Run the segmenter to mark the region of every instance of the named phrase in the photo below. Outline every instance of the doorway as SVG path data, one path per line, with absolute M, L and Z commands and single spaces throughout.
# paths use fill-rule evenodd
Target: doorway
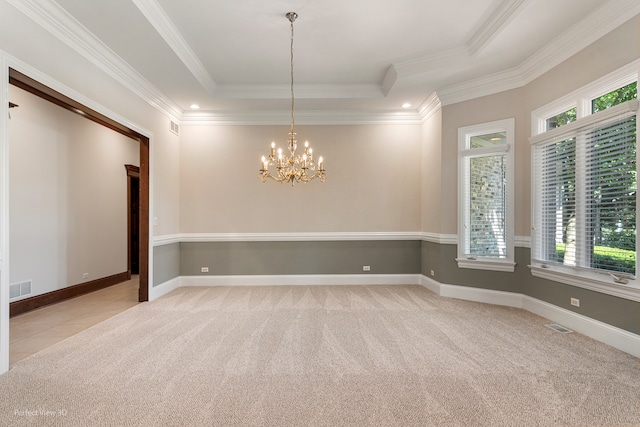
M 139 185 L 139 167 L 132 165 L 125 165 L 127 176 L 127 203 L 128 207 L 127 212 L 128 257 L 128 265 L 129 279 L 133 275 L 139 274 Z
M 129 228 L 134 230 L 137 235 L 135 248 L 130 248 L 136 251 L 138 255 L 130 255 L 132 269 L 136 267 L 139 277 L 138 302 L 148 301 L 149 291 L 149 169 L 149 138 L 130 128 L 58 92 L 19 72 L 14 69 L 9 68 L 9 83 L 55 104 L 63 108 L 128 137 L 134 140 L 139 146 L 139 159 L 140 165 L 137 169 L 137 176 L 132 184 L 136 197 L 135 205 L 128 210 L 136 210 L 131 219 L 132 223 Z M 135 240 L 130 237 L 129 242 Z

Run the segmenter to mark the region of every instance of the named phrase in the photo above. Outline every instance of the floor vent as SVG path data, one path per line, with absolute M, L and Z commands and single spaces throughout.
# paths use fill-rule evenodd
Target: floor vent
M 177 122 L 171 121 L 170 124 L 170 129 L 174 134 L 179 135 L 179 126 Z
M 10 286 L 10 299 L 21 297 L 32 293 L 32 280 L 28 280 L 23 282 L 12 284 Z
M 548 324 L 544 325 L 558 332 L 565 333 L 569 333 L 574 332 L 560 325 L 556 324 Z

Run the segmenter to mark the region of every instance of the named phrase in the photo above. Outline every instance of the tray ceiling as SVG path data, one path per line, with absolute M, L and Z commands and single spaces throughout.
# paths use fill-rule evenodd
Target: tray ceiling
M 256 114 L 287 110 L 290 105 L 289 78 L 289 23 L 284 13 L 294 11 L 300 15 L 295 24 L 295 79 L 296 109 L 302 117 L 313 112 L 349 112 L 353 114 L 418 114 L 432 102 L 434 93 L 447 103 L 524 84 L 637 14 L 639 8 L 637 0 L 399 0 L 325 0 L 321 1 L 265 0 L 224 1 L 220 0 L 58 0 L 54 2 L 27 0 L 9 0 L 16 6 L 50 4 L 41 9 L 75 33 L 118 58 L 113 66 L 160 94 L 176 113 L 188 117 L 192 112 L 189 105 L 196 103 L 201 107 L 198 114 Z M 411 108 L 403 110 L 402 103 L 411 103 Z

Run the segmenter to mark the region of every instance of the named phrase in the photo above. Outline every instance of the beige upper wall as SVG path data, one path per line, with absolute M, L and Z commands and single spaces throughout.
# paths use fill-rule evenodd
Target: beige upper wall
M 422 222 L 421 231 L 439 234 L 442 220 L 442 210 L 441 206 L 442 192 L 442 111 L 440 108 L 426 120 L 422 127 L 421 141 L 422 147 L 422 173 L 421 177 L 422 185 L 422 200 L 421 206 Z
M 186 233 L 354 232 L 371 232 L 418 231 L 421 225 L 420 210 L 421 186 L 420 125 L 367 125 L 355 126 L 343 125 L 339 126 L 300 126 L 296 128 L 300 146 L 308 139 L 316 156 L 323 155 L 328 176 L 325 183 L 314 182 L 292 186 L 271 181 L 262 184 L 258 178 L 261 156 L 268 154 L 271 140 L 284 149 L 289 130 L 288 126 L 183 126 L 181 132 L 181 232 Z
M 531 216 L 530 144 L 528 140 L 531 135 L 531 112 L 536 109 L 561 97 L 639 58 L 639 20 L 637 16 L 524 87 L 495 94 L 443 107 L 442 130 L 442 220 L 440 232 L 444 234 L 457 234 L 457 128 L 513 117 L 515 122 L 515 236 L 530 236 Z

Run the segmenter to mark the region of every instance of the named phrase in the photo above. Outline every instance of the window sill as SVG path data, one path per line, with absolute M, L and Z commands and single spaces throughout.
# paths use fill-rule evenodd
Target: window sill
M 456 258 L 456 260 L 459 268 L 473 269 L 486 270 L 506 272 L 514 272 L 516 263 L 507 260 L 481 259 Z
M 543 267 L 539 264 L 535 265 L 530 265 L 529 267 L 533 276 L 591 290 L 610 295 L 636 301 L 640 301 L 640 288 L 637 280 L 631 280 L 626 284 L 620 284 L 616 283 L 607 275 L 585 271 L 581 271 L 555 266 Z

